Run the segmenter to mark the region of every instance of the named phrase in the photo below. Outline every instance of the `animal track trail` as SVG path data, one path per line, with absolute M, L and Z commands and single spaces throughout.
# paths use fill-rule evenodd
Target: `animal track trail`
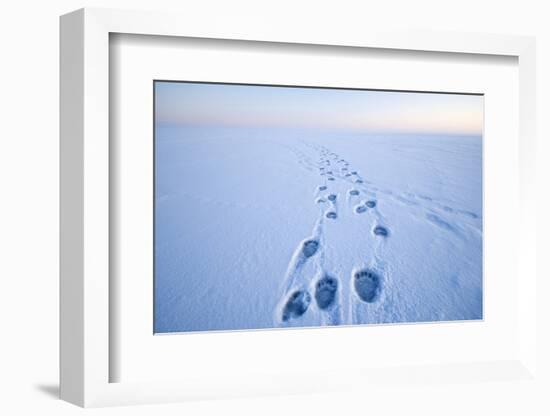
M 442 205 L 441 208 L 444 211 L 448 213 L 461 215 L 462 216 L 467 217 L 471 219 L 478 219 L 479 217 L 476 213 L 466 210 L 453 208 L 446 205 Z
M 366 264 L 356 264 L 352 271 L 352 277 L 349 285 L 344 286 L 345 291 L 340 294 L 348 300 L 342 300 L 346 308 L 346 322 L 351 324 L 365 321 L 357 318 L 364 315 L 369 309 L 364 308 L 377 303 L 382 297 L 384 276 L 381 258 L 383 258 L 385 242 L 390 236 L 388 225 L 378 205 L 377 199 L 371 188 L 372 183 L 366 179 L 350 166 L 347 170 L 342 170 L 342 180 L 350 186 L 344 193 L 348 202 L 348 208 L 354 214 L 359 227 L 365 227 L 364 232 L 367 236 L 366 241 L 365 260 L 371 265 L 365 268 Z
M 414 206 L 418 205 L 418 203 L 410 199 L 400 196 L 396 196 L 395 199 L 404 204 L 410 206 Z
M 394 199 L 403 204 L 411 206 L 419 206 L 427 211 L 426 216 L 429 221 L 441 227 L 450 231 L 454 228 L 451 224 L 452 221 L 446 221 L 432 211 L 436 211 L 444 215 L 450 214 L 459 217 L 470 220 L 476 220 L 480 218 L 480 215 L 472 211 L 465 209 L 453 207 L 447 204 L 437 200 L 430 196 L 422 194 L 418 194 L 411 192 L 404 192 L 400 195 L 394 195 Z M 440 221 L 446 222 L 450 227 L 445 225 Z
M 336 280 L 332 277 L 323 278 L 318 281 L 314 289 L 310 287 L 314 279 L 323 268 L 324 259 L 323 246 L 323 236 L 322 227 L 325 219 L 332 220 L 337 219 L 336 208 L 337 194 L 318 195 L 328 190 L 328 184 L 317 186 L 315 202 L 321 206 L 331 203 L 329 210 L 321 208 L 320 213 L 311 236 L 301 242 L 296 249 L 287 267 L 287 271 L 284 281 L 284 288 L 279 306 L 275 312 L 277 321 L 282 325 L 298 319 L 307 314 L 312 302 L 312 292 L 315 297 L 315 302 L 320 310 L 331 310 L 331 320 L 335 323 L 339 322 L 333 315 L 332 306 L 335 302 L 338 285 Z M 322 166 L 318 166 L 320 176 L 329 175 L 327 181 L 334 181 L 333 172 L 330 168 L 330 161 L 322 157 L 318 160 Z
M 361 195 L 368 195 L 369 198 L 361 200 L 359 204 L 354 206 L 357 217 L 366 215 L 368 219 L 365 230 L 367 248 L 363 263 L 356 264 L 351 274 L 350 283 L 350 300 L 347 313 L 348 319 L 353 324 L 361 323 L 378 308 L 378 304 L 383 299 L 382 295 L 385 289 L 383 283 L 386 279 L 387 269 L 383 260 L 387 242 L 390 237 L 388 222 L 383 214 L 384 203 L 380 208 L 378 199 L 372 197 L 373 193 L 368 187 L 361 187 Z
M 378 208 L 378 203 L 376 199 L 370 199 L 365 202 L 365 206 L 373 210 L 375 216 L 375 220 L 374 225 L 371 230 L 373 235 L 379 240 L 390 236 L 390 231 L 387 225 L 387 221 L 386 220 Z M 380 245 L 380 240 L 375 249 L 376 255 Z
M 465 209 L 453 207 L 439 201 L 428 195 L 407 191 L 399 193 L 389 189 L 380 189 L 374 186 L 371 186 L 372 191 L 376 190 L 404 206 L 413 209 L 421 209 L 424 213 L 418 213 L 430 223 L 446 231 L 456 235 L 461 235 L 460 231 L 464 226 L 473 228 L 479 231 L 478 227 L 470 222 L 472 220 L 477 220 L 481 217 L 474 212 Z M 387 227 L 384 231 L 377 228 L 373 229 L 374 235 L 387 237 L 389 234 Z M 368 208 L 374 208 L 376 201 L 375 200 L 367 202 Z M 448 216 L 457 216 L 457 222 Z M 460 218 L 467 220 L 463 226 Z M 358 205 L 357 210 L 363 211 Z
M 392 288 L 395 283 L 393 279 L 399 278 L 396 264 L 386 264 L 388 250 L 392 250 L 393 242 L 400 238 L 400 228 L 390 220 L 396 215 L 410 214 L 423 221 L 426 227 L 431 226 L 453 233 L 464 235 L 464 224 L 473 227 L 478 226 L 481 215 L 445 201 L 439 201 L 432 196 L 393 188 L 385 188 L 383 183 L 373 183 L 369 181 L 371 177 L 366 172 L 356 170 L 357 166 L 349 165 L 343 155 L 328 151 L 324 154 L 328 160 L 319 164 L 330 164 L 322 171 L 330 178 L 327 182 L 328 187 L 319 195 L 323 200 L 320 211 L 328 227 L 349 227 L 351 233 L 355 222 L 364 232 L 365 243 L 358 241 L 364 249 L 364 260 L 354 259 L 350 269 L 343 274 L 339 272 L 335 275 L 321 274 L 307 287 L 312 299 L 313 310 L 327 311 L 336 306 L 324 307 L 323 296 L 331 295 L 330 284 L 320 284 L 326 276 L 339 278 L 334 294 L 335 299 L 341 298 L 339 304 L 350 314 L 345 318 L 346 323 L 357 323 L 364 322 L 364 317 L 388 306 L 396 293 Z M 339 211 L 332 209 L 335 202 L 339 203 Z M 334 237 L 341 238 L 341 233 L 335 232 Z M 332 233 L 332 228 L 326 229 Z M 342 256 L 342 262 L 347 262 Z M 333 238 L 329 232 L 329 238 Z
M 338 217 L 338 206 L 337 202 L 338 196 L 336 193 L 331 193 L 326 196 L 326 200 L 329 201 L 330 205 L 327 210 L 324 214 L 325 218 L 329 220 L 336 220 Z
M 466 210 L 449 206 L 438 201 L 430 196 L 408 192 L 403 192 L 401 195 L 395 194 L 389 196 L 395 200 L 406 206 L 417 206 L 423 210 L 422 216 L 431 224 L 455 235 L 461 236 L 461 229 L 464 225 L 475 229 L 477 228 L 467 221 L 463 224 L 458 218 L 461 217 L 471 220 L 475 220 L 479 218 L 477 214 L 471 211 Z M 456 217 L 458 221 L 453 221 Z
M 316 259 L 319 255 L 321 245 L 319 227 L 319 223 L 316 226 L 316 237 L 306 239 L 301 242 L 296 249 L 289 263 L 284 281 L 284 287 L 280 304 L 277 308 L 275 320 L 281 323 L 285 323 L 298 318 L 305 314 L 309 307 L 311 302 L 311 295 L 307 289 L 309 285 L 309 276 L 313 273 L 318 266 L 314 264 Z M 311 264 L 312 267 L 307 267 Z
M 344 306 L 349 312 L 346 323 L 354 323 L 353 314 L 357 307 L 355 299 L 364 304 L 373 304 L 379 299 L 382 288 L 382 274 L 375 269 L 365 268 L 355 269 L 352 280 L 348 286 L 347 279 L 343 287 L 338 276 L 326 269 L 325 260 L 327 243 L 324 227 L 328 226 L 336 232 L 347 221 L 358 221 L 368 234 L 370 243 L 365 255 L 370 262 L 378 263 L 378 250 L 389 233 L 379 212 L 376 200 L 371 197 L 370 184 L 343 158 L 336 153 L 326 150 L 321 150 L 318 159 L 316 171 L 324 182 L 316 187 L 314 201 L 319 207 L 319 216 L 310 237 L 302 240 L 296 248 L 287 268 L 282 295 L 276 313 L 276 320 L 283 326 L 315 321 L 320 325 L 337 325 L 344 322 Z M 343 208 L 352 210 L 352 214 L 362 214 L 364 217 L 348 217 L 347 211 L 338 213 Z M 342 205 L 341 197 L 347 200 L 347 205 Z M 374 217 L 367 215 L 372 210 Z M 340 223 L 340 214 L 344 214 L 342 218 Z M 340 248 L 333 246 L 331 250 Z M 344 264 L 343 268 L 349 267 Z
M 302 269 L 309 263 L 313 261 L 315 256 L 319 252 L 320 245 L 319 224 L 316 225 L 317 233 L 316 231 L 317 236 L 308 238 L 308 239 L 302 241 L 295 250 L 288 265 L 284 281 L 284 290 L 285 294 L 294 287 L 298 285 L 302 279 Z
M 453 233 L 457 233 L 457 229 L 452 225 L 437 215 L 432 213 L 427 213 L 426 216 L 427 220 L 431 223 L 445 230 Z

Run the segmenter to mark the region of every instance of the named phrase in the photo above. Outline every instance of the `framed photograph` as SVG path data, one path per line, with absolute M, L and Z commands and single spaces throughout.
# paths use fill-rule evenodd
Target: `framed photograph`
M 535 286 L 532 182 L 534 177 L 534 39 L 524 37 L 465 34 L 303 32 L 266 25 L 243 25 L 237 34 L 230 22 L 205 29 L 189 16 L 84 8 L 61 18 L 61 398 L 84 407 L 337 390 L 371 386 L 385 377 L 396 383 L 439 381 L 534 380 L 536 368 Z
M 482 184 L 483 98 L 482 94 L 367 90 L 317 87 L 230 84 L 155 80 L 154 85 L 154 177 L 154 334 L 185 332 L 396 323 L 474 320 L 483 319 L 482 238 Z

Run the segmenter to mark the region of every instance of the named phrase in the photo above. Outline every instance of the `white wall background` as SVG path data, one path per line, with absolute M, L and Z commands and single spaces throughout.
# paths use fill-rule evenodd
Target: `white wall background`
M 212 13 L 231 18 L 236 15 L 261 16 L 286 24 L 315 25 L 381 25 L 413 28 L 536 35 L 538 43 L 539 187 L 541 191 L 539 206 L 539 274 L 550 278 L 548 257 L 550 201 L 548 197 L 550 170 L 550 125 L 547 120 L 550 113 L 550 14 L 545 8 L 548 2 L 529 0 L 463 0 L 450 2 L 433 0 L 323 1 L 273 0 L 263 1 L 241 0 L 226 1 L 202 0 L 110 0 L 68 1 L 8 0 L 3 3 L 0 14 L 0 75 L 0 180 L 2 197 L 0 203 L 0 296 L 0 413 L 7 415 L 40 414 L 70 415 L 80 413 L 81 409 L 57 400 L 58 364 L 58 16 L 83 6 L 170 10 L 192 13 L 207 24 Z M 421 387 L 388 387 L 386 393 L 372 397 L 367 391 L 361 398 L 342 392 L 329 395 L 288 397 L 189 403 L 185 404 L 92 410 L 96 414 L 106 415 L 145 414 L 253 414 L 257 415 L 294 414 L 343 414 L 354 412 L 365 414 L 524 414 L 529 415 L 550 414 L 548 395 L 550 385 L 536 389 L 529 385 L 487 384 L 474 386 L 465 384 Z M 550 283 L 543 280 L 538 288 L 540 310 L 544 318 L 539 322 L 542 366 L 548 371 Z

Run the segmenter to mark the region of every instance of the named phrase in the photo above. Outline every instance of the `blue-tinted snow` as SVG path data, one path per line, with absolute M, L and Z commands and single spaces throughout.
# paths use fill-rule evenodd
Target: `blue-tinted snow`
M 482 142 L 480 137 L 450 136 L 371 135 L 338 131 L 188 127 L 184 128 L 160 128 L 156 130 L 155 293 L 155 332 L 226 330 L 298 326 L 411 322 L 476 319 L 482 318 Z M 379 279 L 376 296 L 369 302 L 357 291 L 354 276 L 360 270 L 371 270 Z M 334 300 L 319 304 L 318 282 L 326 276 L 334 278 Z M 297 290 L 301 292 L 302 309 L 288 306 Z M 372 232 L 378 225 L 390 231 L 384 236 Z M 360 216 L 356 212 L 357 205 L 368 207 Z

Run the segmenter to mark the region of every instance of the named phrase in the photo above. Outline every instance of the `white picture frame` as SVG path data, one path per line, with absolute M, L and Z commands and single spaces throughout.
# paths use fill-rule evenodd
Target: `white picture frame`
M 110 365 L 117 359 L 110 347 L 110 313 L 113 309 L 109 276 L 112 265 L 109 248 L 111 220 L 110 213 L 110 170 L 113 162 L 109 150 L 109 95 L 109 36 L 114 33 L 233 40 L 342 47 L 375 48 L 460 54 L 504 55 L 517 58 L 519 70 L 519 149 L 518 153 L 520 206 L 517 221 L 517 274 L 521 270 L 522 283 L 517 292 L 518 345 L 516 354 L 508 360 L 474 362 L 466 364 L 447 363 L 416 367 L 414 378 L 421 381 L 437 379 L 478 381 L 489 378 L 521 381 L 536 376 L 536 321 L 535 216 L 534 180 L 535 176 L 535 43 L 534 38 L 502 35 L 451 33 L 371 32 L 363 29 L 341 33 L 283 28 L 263 22 L 251 22 L 249 27 L 222 20 L 206 27 L 188 15 L 96 9 L 83 9 L 61 17 L 61 337 L 60 341 L 61 357 L 61 398 L 82 407 L 178 401 L 191 399 L 325 391 L 344 388 L 348 385 L 366 385 L 380 379 L 399 381 L 411 380 L 411 370 L 391 368 L 372 369 L 367 373 L 343 368 L 334 370 L 340 377 L 321 379 L 312 372 L 273 375 L 244 381 L 233 374 L 194 376 L 179 381 L 111 382 Z M 303 337 L 316 336 L 311 332 Z

